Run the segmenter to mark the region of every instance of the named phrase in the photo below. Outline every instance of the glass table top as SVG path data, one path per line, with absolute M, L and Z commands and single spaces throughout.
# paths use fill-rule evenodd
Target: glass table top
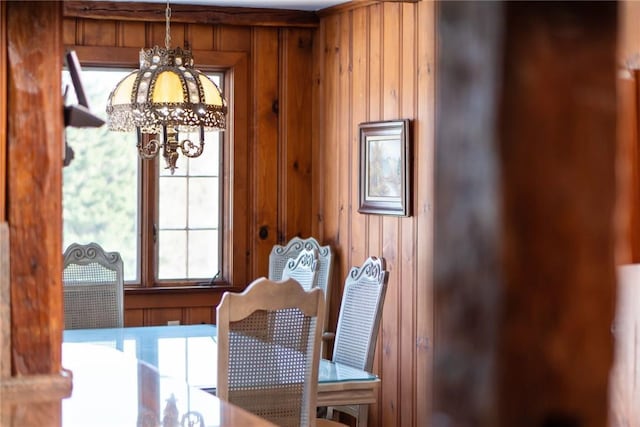
M 161 375 L 183 380 L 191 386 L 206 390 L 214 390 L 217 383 L 217 347 L 216 343 L 217 329 L 215 325 L 203 324 L 197 325 L 162 326 L 119 328 L 65 330 L 63 338 L 63 366 L 64 364 L 64 348 L 75 345 L 90 344 L 114 348 L 151 365 L 158 369 Z M 377 380 L 377 376 L 371 373 L 327 360 L 321 359 L 319 369 L 319 383 L 335 383 L 351 381 L 370 381 Z

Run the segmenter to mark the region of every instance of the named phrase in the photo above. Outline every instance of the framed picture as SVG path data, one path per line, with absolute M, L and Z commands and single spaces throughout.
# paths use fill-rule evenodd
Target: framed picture
M 361 123 L 359 127 L 360 152 L 359 161 L 359 213 L 404 216 L 411 216 L 411 156 L 410 123 L 408 119 L 402 120 Z

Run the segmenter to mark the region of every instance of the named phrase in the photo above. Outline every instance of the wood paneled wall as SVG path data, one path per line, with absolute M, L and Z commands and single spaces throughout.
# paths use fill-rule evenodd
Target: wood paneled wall
M 434 2 L 424 1 L 415 3 L 390 2 L 386 3 L 363 2 L 322 12 L 318 28 L 260 26 L 174 23 L 172 27 L 173 46 L 189 40 L 192 49 L 245 52 L 250 60 L 247 92 L 248 110 L 236 113 L 247 115 L 247 128 L 234 130 L 236 138 L 247 138 L 246 166 L 248 171 L 246 212 L 249 216 L 246 280 L 266 274 L 271 246 L 295 236 L 314 236 L 325 244 L 331 244 L 336 253 L 331 310 L 332 325 L 336 322 L 344 279 L 350 267 L 361 264 L 369 254 L 386 258 L 390 276 L 374 370 L 383 379 L 378 404 L 370 409 L 370 426 L 425 425 L 428 420 L 432 341 L 432 288 L 434 88 Z M 413 147 L 413 217 L 403 218 L 358 214 L 358 123 L 399 118 L 411 118 Z M 64 23 L 65 45 L 142 47 L 163 42 L 163 25 L 126 20 L 67 16 Z M 126 324 L 160 324 L 172 319 L 195 323 L 214 316 L 219 293 L 207 294 L 208 306 L 195 306 L 189 293 L 128 293 L 125 300 Z M 262 228 L 268 232 L 265 238 L 258 236 Z
M 382 382 L 378 405 L 370 409 L 370 426 L 422 426 L 427 424 L 429 410 L 433 331 L 432 306 L 433 204 L 435 5 L 430 0 L 416 3 L 389 2 L 370 5 L 339 8 L 320 14 L 320 25 L 314 46 L 314 89 L 312 106 L 319 109 L 313 113 L 313 193 L 320 195 L 313 207 L 321 220 L 314 224 L 314 232 L 337 251 L 332 301 L 340 301 L 344 279 L 351 266 L 359 265 L 370 255 L 385 257 L 390 275 L 374 368 Z M 363 122 L 394 119 L 411 118 L 413 149 L 413 215 L 407 218 L 358 214 L 358 125 Z M 339 306 L 331 303 L 331 319 L 335 323 Z

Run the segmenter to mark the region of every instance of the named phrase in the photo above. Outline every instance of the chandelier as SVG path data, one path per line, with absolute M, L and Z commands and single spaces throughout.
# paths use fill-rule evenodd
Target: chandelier
M 178 48 L 170 49 L 170 23 L 171 9 L 167 0 L 166 17 L 165 48 L 155 46 L 149 49 L 140 49 L 140 69 L 134 71 L 122 79 L 111 93 L 106 107 L 108 127 L 113 131 L 137 131 L 137 146 L 140 157 L 147 159 L 154 159 L 161 150 L 167 166 L 172 175 L 177 167 L 176 163 L 180 152 L 186 157 L 193 158 L 201 155 L 204 148 L 204 135 L 206 131 L 224 130 L 227 106 L 219 88 L 208 76 L 193 67 L 194 61 L 190 50 Z M 181 132 L 199 132 L 199 139 L 185 139 L 181 141 L 179 136 Z

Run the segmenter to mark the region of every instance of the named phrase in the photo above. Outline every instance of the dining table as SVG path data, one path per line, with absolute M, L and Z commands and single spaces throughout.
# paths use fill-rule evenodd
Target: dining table
M 118 351 L 136 359 L 156 369 L 161 378 L 177 379 L 194 388 L 214 394 L 217 382 L 217 327 L 211 324 L 198 324 L 194 325 L 178 325 L 64 330 L 62 362 L 64 367 L 73 370 L 77 355 L 81 354 L 89 347 L 103 347 Z M 331 406 L 369 404 L 376 402 L 380 380 L 375 374 L 322 358 L 319 365 L 317 406 Z
M 72 390 L 70 396 L 62 400 L 58 421 L 53 411 L 53 417 L 41 420 L 38 426 L 83 427 L 235 427 L 276 427 L 272 423 L 239 407 L 186 383 L 183 379 L 164 375 L 151 365 L 113 347 L 89 343 L 63 343 L 63 365 L 72 379 Z M 21 412 L 38 410 L 39 406 L 27 401 L 15 403 L 13 418 Z M 50 405 L 39 405 L 43 407 L 51 409 Z M 8 416 L 5 421 L 10 422 L 12 418 Z M 14 422 L 6 425 L 22 425 Z

